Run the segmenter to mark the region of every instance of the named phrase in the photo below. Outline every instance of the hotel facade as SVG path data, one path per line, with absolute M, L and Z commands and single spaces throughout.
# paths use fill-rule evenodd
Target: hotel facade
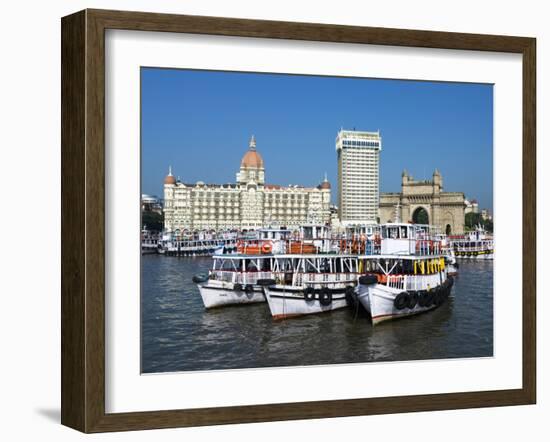
M 317 187 L 289 186 L 265 184 L 265 170 L 263 158 L 256 149 L 256 139 L 252 137 L 249 144 L 249 148 L 242 158 L 239 171 L 236 176 L 236 182 L 228 184 L 206 184 L 200 181 L 194 184 L 186 184 L 176 179 L 170 170 L 164 181 L 164 230 L 171 232 L 189 230 L 201 230 L 254 229 L 266 226 L 284 226 L 294 228 L 307 223 L 326 224 L 330 222 L 331 185 L 326 178 Z
M 337 135 L 336 142 L 338 177 L 338 205 L 340 222 L 344 226 L 350 225 L 369 224 L 377 223 L 379 204 L 379 176 L 380 152 L 382 148 L 382 140 L 379 132 L 370 132 L 350 130 L 340 130 Z

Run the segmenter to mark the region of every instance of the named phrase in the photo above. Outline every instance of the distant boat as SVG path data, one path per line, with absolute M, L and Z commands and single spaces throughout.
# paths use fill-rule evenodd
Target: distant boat
M 486 232 L 481 226 L 477 226 L 474 231 L 466 233 L 463 235 L 455 235 L 450 237 L 450 241 L 455 255 L 457 258 L 480 259 L 494 259 L 494 238 Z
M 170 232 L 162 234 L 162 238 L 159 242 L 159 253 L 171 256 L 209 256 L 222 253 L 232 253 L 236 251 L 237 236 L 237 232 L 218 234 L 205 232 L 201 232 L 194 234 L 180 234 L 176 232 Z
M 160 236 L 159 232 L 154 232 L 149 230 L 144 226 L 141 231 L 141 251 L 142 255 L 149 254 L 155 254 L 159 252 L 159 246 Z

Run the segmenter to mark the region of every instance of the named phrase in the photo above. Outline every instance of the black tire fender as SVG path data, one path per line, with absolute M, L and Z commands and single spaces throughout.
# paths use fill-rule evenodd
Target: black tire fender
M 416 306 L 419 300 L 419 297 L 417 293 L 415 292 L 411 292 L 409 295 L 409 301 L 407 305 L 408 308 L 410 309 L 414 309 Z
M 325 287 L 320 290 L 319 297 L 319 301 L 322 306 L 329 306 L 332 302 L 332 292 L 327 288 Z
M 401 310 L 408 306 L 409 300 L 409 296 L 407 292 L 401 292 L 395 297 L 394 302 L 394 306 L 397 310 Z
M 430 290 L 426 292 L 426 294 L 425 307 L 429 307 L 433 305 L 435 292 L 434 290 Z
M 315 298 L 315 290 L 312 288 L 314 287 L 307 287 L 304 291 L 304 299 L 307 301 L 313 301 Z
M 368 274 L 369 275 L 364 275 L 360 276 L 358 280 L 359 284 L 364 285 L 369 285 L 376 284 L 378 281 L 376 275 Z
M 426 302 L 428 299 L 428 295 L 426 290 L 422 290 L 417 292 L 418 296 L 418 305 L 421 307 L 427 307 Z

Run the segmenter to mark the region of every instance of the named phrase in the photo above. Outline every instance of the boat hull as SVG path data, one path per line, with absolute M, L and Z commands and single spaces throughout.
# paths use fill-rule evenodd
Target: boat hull
M 455 251 L 455 257 L 458 259 L 464 259 L 485 260 L 490 260 L 494 259 L 494 253 L 492 250 L 478 251 L 463 251 L 457 250 L 459 251 Z
M 316 292 L 312 300 L 306 300 L 303 292 L 303 288 L 299 287 L 292 287 L 277 285 L 264 288 L 267 301 L 273 318 L 277 320 L 311 314 L 317 314 L 347 307 L 345 289 L 337 289 L 332 291 L 332 301 L 327 305 L 323 305 L 319 298 L 319 293 Z
M 450 294 L 453 283 L 452 278 L 449 278 L 446 283 L 438 287 L 434 287 L 431 291 L 424 291 L 421 296 L 429 294 L 432 300 L 428 305 L 422 305 L 418 301 L 412 306 L 407 306 L 401 309 L 396 308 L 395 303 L 396 297 L 404 291 L 381 284 L 375 284 L 367 286 L 359 285 L 356 290 L 356 298 L 366 310 L 370 313 L 373 325 L 390 320 L 414 315 L 432 310 L 439 306 L 447 299 Z M 439 295 L 439 300 L 435 300 Z
M 233 283 L 214 283 L 217 281 L 210 281 L 198 285 L 203 303 L 206 309 L 231 305 L 246 304 L 265 302 L 265 297 L 262 288 L 255 285 L 251 286 L 252 290 L 235 290 Z

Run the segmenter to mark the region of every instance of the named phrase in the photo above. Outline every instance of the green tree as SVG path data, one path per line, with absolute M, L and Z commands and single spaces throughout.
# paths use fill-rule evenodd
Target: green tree
M 492 233 L 493 231 L 493 221 L 489 219 L 485 219 L 487 220 L 483 220 L 483 228 L 488 232 Z
M 470 212 L 465 215 L 465 225 L 468 230 L 470 230 L 474 229 L 477 225 L 482 224 L 482 220 L 481 215 L 480 213 L 476 213 Z
M 142 227 L 145 226 L 148 230 L 155 231 L 163 231 L 164 218 L 163 214 L 160 214 L 156 212 L 150 211 L 142 211 Z

